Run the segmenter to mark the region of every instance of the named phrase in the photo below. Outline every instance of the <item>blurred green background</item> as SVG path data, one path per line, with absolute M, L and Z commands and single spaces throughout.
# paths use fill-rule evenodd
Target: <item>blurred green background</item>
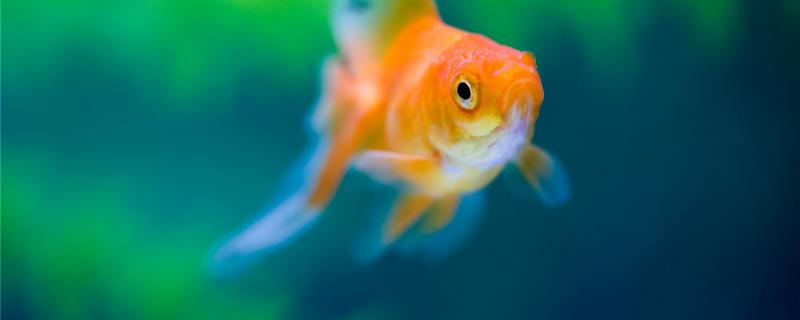
M 322 221 L 301 239 L 235 278 L 216 279 L 204 270 L 210 249 L 224 236 L 254 217 L 308 139 L 302 123 L 318 93 L 320 61 L 335 50 L 330 33 L 327 1 L 207 0 L 6 0 L 2 2 L 2 315 L 3 319 L 152 318 L 299 318 L 402 319 L 406 318 L 653 319 L 797 319 L 800 306 L 800 236 L 799 101 L 800 9 L 799 1 L 684 0 L 438 1 L 446 22 L 536 54 L 546 94 L 535 141 L 557 154 L 570 172 L 574 192 L 572 202 L 560 209 L 546 209 L 531 197 L 514 196 L 500 180 L 489 186 L 486 213 L 477 235 L 452 257 L 436 265 L 390 256 L 370 268 L 355 267 L 348 252 L 353 234 L 366 223 L 364 198 L 375 196 L 364 177 L 352 173 Z

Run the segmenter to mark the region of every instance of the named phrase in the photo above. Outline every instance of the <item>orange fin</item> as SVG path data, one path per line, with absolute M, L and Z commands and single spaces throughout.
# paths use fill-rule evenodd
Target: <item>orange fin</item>
M 393 243 L 409 229 L 422 215 L 431 204 L 433 202 L 433 198 L 429 196 L 421 194 L 407 194 L 401 196 L 396 202 L 392 212 L 385 223 L 383 228 L 382 239 L 383 244 L 386 245 Z
M 376 150 L 369 150 L 358 155 L 354 160 L 353 164 L 355 168 L 369 175 L 373 178 L 383 183 L 402 182 L 418 186 L 423 186 L 428 185 L 435 176 L 438 171 L 438 159 L 431 156 L 423 156 Z
M 484 197 L 485 191 L 469 194 L 455 195 L 437 199 L 425 216 L 425 220 L 421 221 L 412 231 L 402 237 L 395 246 L 395 250 L 399 253 L 408 256 L 415 256 L 430 262 L 437 262 L 447 258 L 471 238 L 477 229 L 483 212 Z M 446 223 L 441 224 L 440 229 L 425 231 L 428 220 L 442 213 L 444 218 L 449 218 Z M 450 211 L 451 207 L 454 211 Z
M 293 186 L 293 193 L 266 212 L 263 216 L 224 243 L 215 253 L 213 259 L 214 268 L 219 270 L 235 268 L 261 253 L 275 249 L 287 243 L 306 229 L 326 207 L 337 189 L 351 157 L 369 131 L 373 122 L 370 114 L 353 114 L 347 121 L 346 129 L 334 136 L 330 144 L 319 143 L 310 160 L 306 161 L 299 186 Z
M 374 112 L 362 111 L 349 115 L 347 120 L 342 125 L 342 130 L 333 135 L 329 148 L 323 152 L 323 156 L 320 169 L 314 178 L 310 183 L 309 197 L 307 203 L 309 207 L 323 209 L 328 203 L 338 188 L 340 182 L 348 167 L 352 156 L 361 146 L 364 140 L 372 131 L 376 123 L 375 118 L 376 114 Z
M 565 171 L 559 161 L 551 155 L 539 147 L 532 145 L 527 145 L 522 150 L 516 161 L 517 167 L 523 176 L 528 182 L 537 192 L 544 203 L 549 206 L 556 206 L 562 204 L 567 201 L 570 196 L 570 189 Z
M 390 250 L 405 256 L 417 256 L 431 262 L 441 261 L 449 256 L 465 243 L 476 230 L 483 212 L 484 191 L 470 194 L 455 195 L 437 199 L 432 199 L 427 210 L 423 210 L 423 217 L 417 217 L 418 222 L 414 223 L 403 232 L 397 235 L 393 242 L 386 242 L 384 233 L 397 210 L 381 210 L 373 216 L 374 220 L 357 239 L 353 248 L 356 261 L 363 265 L 368 265 L 374 263 Z M 440 222 L 432 225 L 442 224 L 438 230 L 426 229 L 432 227 L 425 224 L 431 223 L 430 219 Z M 394 203 L 399 207 L 401 202 L 405 199 Z M 450 212 L 448 222 L 442 223 L 448 217 Z M 449 211 L 452 207 L 455 212 Z
M 455 212 L 458 206 L 460 199 L 460 195 L 449 195 L 436 200 L 432 207 L 430 212 L 426 214 L 426 216 L 421 226 L 421 233 L 433 233 L 440 230 L 444 227 L 448 225 L 453 218 Z

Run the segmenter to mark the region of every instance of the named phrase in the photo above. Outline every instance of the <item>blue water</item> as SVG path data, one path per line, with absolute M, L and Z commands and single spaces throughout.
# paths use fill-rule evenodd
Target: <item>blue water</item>
M 798 96 L 800 25 L 784 3 L 738 2 L 732 20 L 713 7 L 699 23 L 675 4 L 615 2 L 589 10 L 582 6 L 552 5 L 516 3 L 506 6 L 442 1 L 440 9 L 446 21 L 536 53 L 546 94 L 534 141 L 559 157 L 570 176 L 573 198 L 563 207 L 547 208 L 533 195 L 513 191 L 502 178 L 487 187 L 480 221 L 473 236 L 449 258 L 436 262 L 390 253 L 366 268 L 351 257 L 353 242 L 370 222 L 369 214 L 387 206 L 392 194 L 358 173 L 349 174 L 330 208 L 304 236 L 229 278 L 216 278 L 204 268 L 211 250 L 226 236 L 249 221 L 282 190 L 280 179 L 309 141 L 303 122 L 318 93 L 318 63 L 334 50 L 321 6 L 233 7 L 243 4 L 89 5 L 62 14 L 59 7 L 12 2 L 3 14 L 2 199 L 3 316 L 10 318 L 205 318 L 656 319 L 797 319 L 799 302 L 800 184 L 800 102 Z M 615 20 L 617 10 L 638 18 Z

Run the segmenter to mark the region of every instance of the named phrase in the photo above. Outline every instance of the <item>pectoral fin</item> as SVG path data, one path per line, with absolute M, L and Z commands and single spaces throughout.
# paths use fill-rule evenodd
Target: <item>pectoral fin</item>
M 531 145 L 527 145 L 521 152 L 517 159 L 516 163 L 517 167 L 523 176 L 537 192 L 544 203 L 549 206 L 556 206 L 564 203 L 570 196 L 570 189 L 565 171 L 559 162 L 551 155 L 537 146 Z
M 375 179 L 383 183 L 402 182 L 408 183 L 419 186 L 425 186 L 438 170 L 438 161 L 435 157 L 429 156 L 425 156 L 411 155 L 385 151 L 371 150 L 362 153 L 356 157 L 353 163 L 354 167 Z

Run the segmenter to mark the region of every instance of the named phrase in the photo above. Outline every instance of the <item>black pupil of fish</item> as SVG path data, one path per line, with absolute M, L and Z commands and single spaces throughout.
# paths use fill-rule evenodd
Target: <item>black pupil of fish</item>
M 464 100 L 466 100 L 470 99 L 471 95 L 471 91 L 469 86 L 464 82 L 460 82 L 457 87 L 457 93 L 460 98 Z

